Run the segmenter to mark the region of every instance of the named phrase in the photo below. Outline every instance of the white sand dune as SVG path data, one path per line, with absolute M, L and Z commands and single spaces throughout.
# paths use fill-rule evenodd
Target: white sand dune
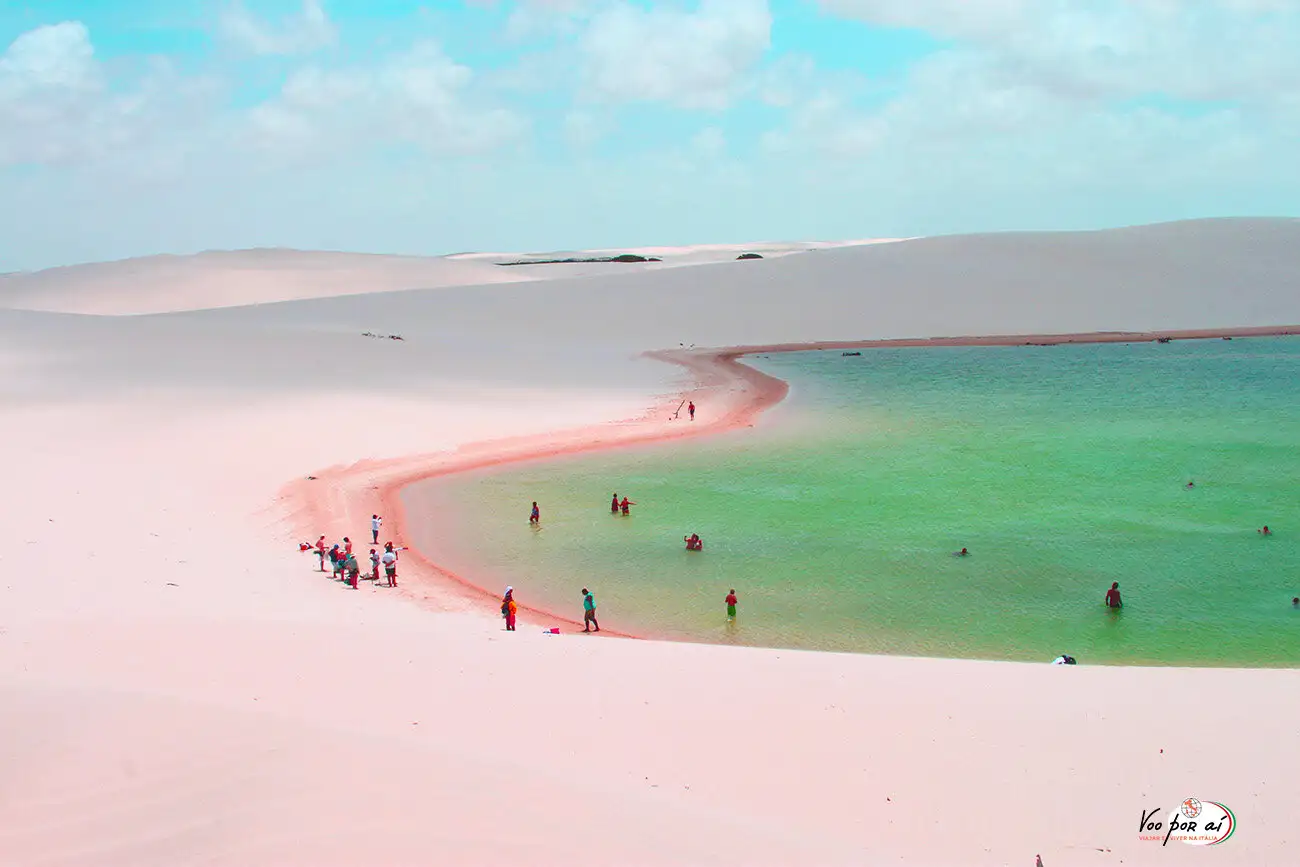
M 168 255 L 48 269 L 36 272 L 0 275 L 0 306 L 23 309 L 109 315 L 136 314 L 253 304 L 302 298 L 526 279 L 524 275 L 480 263 L 428 258 L 262 249 L 242 251 L 216 251 L 187 256 Z
M 1041 851 L 1045 865 L 1288 864 L 1294 860 L 1290 820 L 1300 797 L 1300 759 L 1292 748 L 1299 672 L 1122 669 L 905 659 L 544 636 L 535 621 L 506 636 L 491 609 L 449 586 L 411 581 L 399 590 L 344 590 L 315 571 L 295 543 L 310 531 L 365 539 L 369 504 L 326 489 L 333 511 L 320 518 L 291 511 L 285 483 L 352 463 L 377 488 L 387 459 L 456 452 L 487 440 L 537 441 L 562 428 L 604 432 L 690 386 L 674 368 L 639 355 L 658 348 L 846 339 L 1300 324 L 1300 221 L 1230 219 L 1086 233 L 967 236 L 821 249 L 736 263 L 732 246 L 694 248 L 660 267 L 515 279 L 490 256 L 417 260 L 275 251 L 109 263 L 0 278 L 0 393 L 7 462 L 0 514 L 6 597 L 0 623 L 0 865 L 311 864 L 1032 865 Z M 1137 840 L 1138 816 L 1191 795 L 1230 804 L 1241 823 L 1235 838 L 1207 853 Z M 603 619 L 618 621 L 617 593 L 603 592 Z
M 710 245 L 538 253 L 481 253 L 423 257 L 270 249 L 207 252 L 189 256 L 167 255 L 49 269 L 37 272 L 0 274 L 0 308 L 110 315 L 132 315 L 248 305 L 299 299 L 419 289 L 624 274 L 628 272 L 735 260 L 741 252 L 752 251 L 771 257 L 842 246 L 881 243 L 881 239 L 843 242 L 763 243 L 752 245 Z M 662 258 L 657 262 L 636 263 L 592 262 L 523 265 L 502 263 L 537 262 L 570 258 L 609 258 L 623 253 Z

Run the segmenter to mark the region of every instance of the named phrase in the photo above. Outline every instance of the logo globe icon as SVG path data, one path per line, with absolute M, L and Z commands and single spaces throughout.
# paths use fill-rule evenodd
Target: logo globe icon
M 1189 819 L 1195 819 L 1202 812 L 1202 805 L 1200 801 L 1194 798 L 1187 798 L 1181 805 L 1180 809 L 1183 815 Z

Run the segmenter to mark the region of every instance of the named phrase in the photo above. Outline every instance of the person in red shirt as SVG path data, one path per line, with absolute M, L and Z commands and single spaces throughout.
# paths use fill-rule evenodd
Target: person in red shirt
M 1122 607 L 1120 592 L 1118 588 L 1118 582 L 1113 582 L 1111 587 L 1107 592 L 1105 596 L 1105 605 L 1110 608 L 1118 608 Z
M 734 621 L 737 611 L 738 601 L 734 587 L 725 598 L 725 603 L 727 607 L 727 621 Z
M 691 420 L 694 420 L 696 408 L 693 401 L 689 403 L 688 408 L 689 415 Z
M 620 503 L 620 508 L 622 515 L 626 516 L 630 515 L 630 506 L 637 504 L 625 496 Z
M 618 514 L 620 507 L 619 499 L 616 492 L 614 494 L 611 503 L 611 514 Z
M 513 597 L 513 587 L 507 587 L 502 603 L 501 610 L 506 622 L 506 631 L 516 631 L 516 623 L 518 606 Z
M 316 544 L 316 551 L 318 555 L 320 563 L 320 571 L 325 572 L 324 564 L 326 556 L 327 548 L 325 540 L 326 538 L 323 534 L 318 540 Z

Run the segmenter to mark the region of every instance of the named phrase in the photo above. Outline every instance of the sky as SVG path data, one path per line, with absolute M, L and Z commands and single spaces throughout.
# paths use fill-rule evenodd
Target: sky
M 268 246 L 423 254 L 909 236 L 985 231 L 1096 228 L 1194 217 L 1300 215 L 1300 0 L 708 0 L 648 3 L 631 0 L 75 0 L 8 0 L 0 6 L 0 272 L 153 254 Z

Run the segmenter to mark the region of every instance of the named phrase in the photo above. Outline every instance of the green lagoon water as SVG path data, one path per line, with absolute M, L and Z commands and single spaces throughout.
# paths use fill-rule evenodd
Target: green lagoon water
M 515 585 L 521 602 L 577 615 L 583 584 L 596 594 L 604 627 L 691 640 L 847 651 L 1046 661 L 1065 651 L 1088 663 L 1292 666 L 1300 663 L 1300 614 L 1289 601 L 1300 592 L 1300 338 L 1142 344 L 864 350 L 860 357 L 811 351 L 751 359 L 755 366 L 792 383 L 791 398 L 754 429 L 700 440 L 520 466 L 439 483 L 453 499 L 480 573 Z M 725 623 L 722 597 L 735 586 L 742 602 L 735 625 Z M 629 519 L 608 514 L 613 491 L 637 501 Z M 1112 581 L 1119 581 L 1126 607 L 1107 611 L 1101 599 Z M 703 553 L 685 552 L 681 537 L 693 530 L 707 542 Z M 540 531 L 526 524 L 532 499 L 544 510 Z M 1265 523 L 1275 530 L 1271 539 L 1255 533 Z

